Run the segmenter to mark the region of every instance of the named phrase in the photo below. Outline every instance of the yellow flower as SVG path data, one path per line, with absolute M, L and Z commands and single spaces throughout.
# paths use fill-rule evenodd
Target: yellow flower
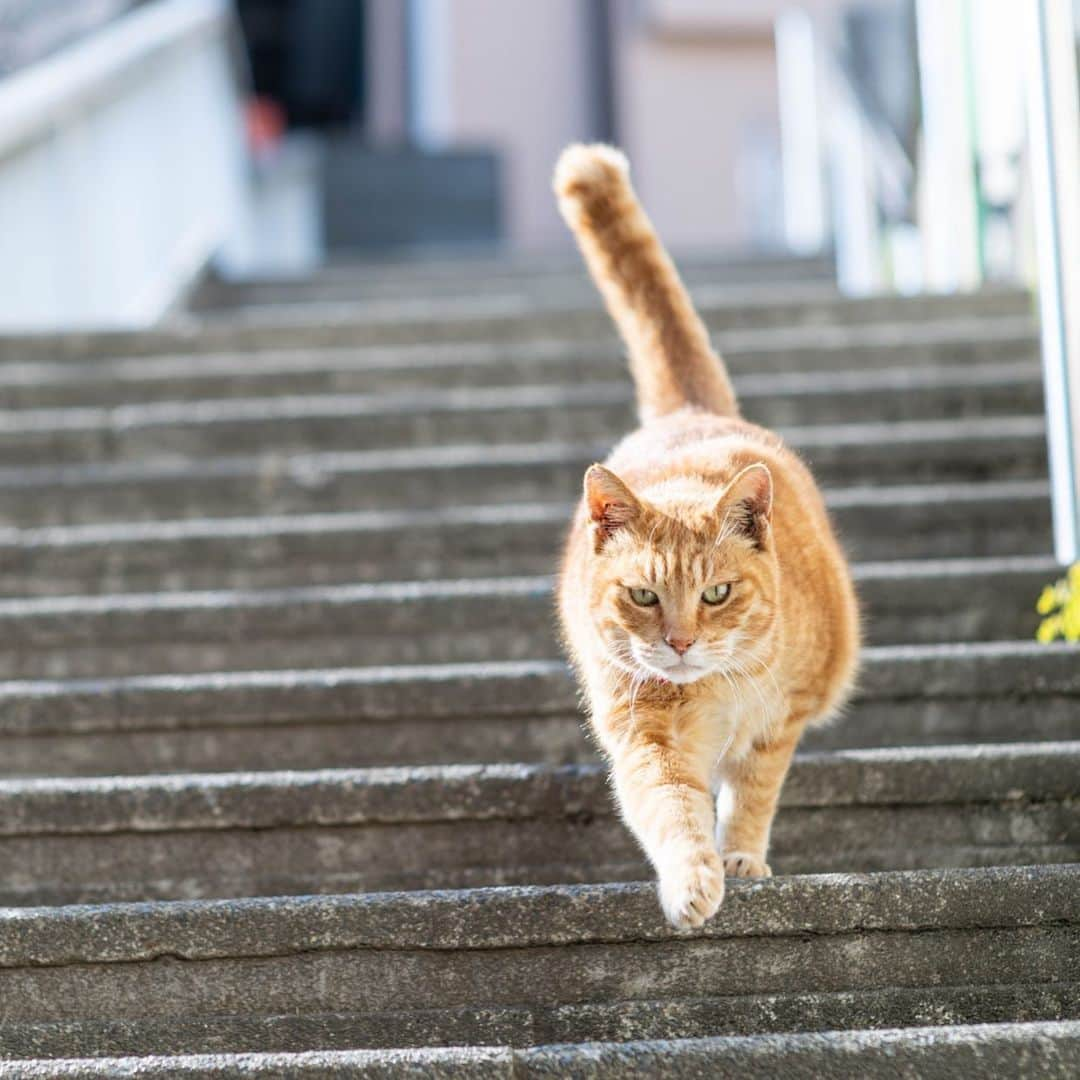
M 1080 641 L 1080 562 L 1069 570 L 1066 577 L 1043 589 L 1037 600 L 1036 609 L 1043 618 L 1036 632 L 1036 639 L 1041 643 L 1050 643 L 1060 638 L 1070 642 Z
M 1080 596 L 1065 608 L 1062 614 L 1062 632 L 1065 640 L 1072 642 L 1080 641 Z
M 1038 599 L 1036 606 L 1037 612 L 1042 615 L 1048 615 L 1058 607 L 1058 602 L 1055 587 L 1051 585 L 1046 585 L 1042 591 Z

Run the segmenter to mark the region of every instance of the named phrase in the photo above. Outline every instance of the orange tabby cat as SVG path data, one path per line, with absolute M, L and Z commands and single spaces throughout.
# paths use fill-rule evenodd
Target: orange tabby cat
M 560 617 L 572 660 L 587 696 L 593 730 L 610 761 L 619 809 L 656 869 L 662 910 L 675 926 L 697 927 L 714 914 L 723 900 L 725 876 L 769 876 L 766 853 L 781 786 L 803 728 L 836 712 L 852 689 L 859 645 L 858 610 L 848 569 L 810 472 L 778 436 L 740 419 L 733 389 L 675 270 L 631 189 L 625 157 L 611 147 L 576 145 L 563 152 L 553 180 L 559 204 L 629 351 L 643 426 L 620 442 L 605 465 L 593 465 L 585 474 L 585 495 L 570 532 L 559 587 Z

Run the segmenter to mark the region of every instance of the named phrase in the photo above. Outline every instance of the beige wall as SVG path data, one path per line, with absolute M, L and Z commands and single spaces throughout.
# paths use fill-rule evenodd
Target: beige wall
M 618 1 L 615 54 L 616 111 L 620 140 L 631 157 L 638 191 L 668 244 L 677 247 L 712 246 L 739 247 L 751 244 L 762 229 L 754 214 L 780 194 L 768 192 L 768 158 L 777 156 L 779 143 L 773 46 L 770 34 L 744 34 L 731 38 L 718 33 L 683 36 L 659 33 L 633 12 L 634 4 Z
M 615 123 L 619 140 L 631 155 L 638 187 L 665 239 L 674 246 L 749 246 L 768 235 L 770 215 L 775 238 L 780 229 L 779 129 L 772 17 L 787 3 L 780 0 L 611 0 Z M 504 217 L 509 245 L 522 250 L 563 246 L 567 238 L 554 210 L 549 187 L 550 171 L 562 145 L 588 136 L 593 107 L 586 4 L 580 0 L 415 0 L 422 19 L 424 70 L 425 105 L 419 131 L 430 146 L 487 144 L 501 151 L 504 170 Z M 837 6 L 842 0 L 810 0 L 807 6 L 819 10 Z
M 500 152 L 503 171 L 503 210 L 508 242 L 519 249 L 543 249 L 562 244 L 566 233 L 555 212 L 550 191 L 550 175 L 561 146 L 583 136 L 588 108 L 584 8 L 579 0 L 451 0 L 437 29 L 440 40 L 430 47 L 442 49 L 445 65 L 435 75 L 441 85 L 430 90 L 441 97 L 431 110 L 434 120 L 426 129 L 427 142 L 437 145 L 490 145 Z
M 556 156 L 563 145 L 582 136 L 588 98 L 583 11 L 580 0 L 454 0 L 454 48 L 459 60 L 453 75 L 452 98 L 460 136 L 466 141 L 493 141 L 502 152 L 505 197 L 504 210 L 509 236 L 514 245 L 533 248 L 549 246 L 561 242 L 565 230 L 555 211 L 549 181 Z

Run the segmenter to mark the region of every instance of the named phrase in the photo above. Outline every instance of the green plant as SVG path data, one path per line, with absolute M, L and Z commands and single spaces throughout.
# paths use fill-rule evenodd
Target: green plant
M 1037 640 L 1045 644 L 1060 639 L 1071 642 L 1080 641 L 1080 562 L 1069 570 L 1066 576 L 1055 583 L 1044 588 L 1036 603 L 1036 610 L 1043 618 L 1036 633 Z

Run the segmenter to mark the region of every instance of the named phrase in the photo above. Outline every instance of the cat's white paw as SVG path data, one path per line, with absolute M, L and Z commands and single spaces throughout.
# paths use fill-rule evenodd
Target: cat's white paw
M 668 921 L 678 929 L 698 928 L 716 913 L 724 898 L 724 865 L 718 854 L 709 851 L 693 859 L 664 868 L 659 877 L 658 888 L 661 906 Z
M 751 852 L 741 851 L 730 851 L 724 855 L 724 864 L 727 874 L 734 877 L 772 877 L 771 869 L 761 856 Z

